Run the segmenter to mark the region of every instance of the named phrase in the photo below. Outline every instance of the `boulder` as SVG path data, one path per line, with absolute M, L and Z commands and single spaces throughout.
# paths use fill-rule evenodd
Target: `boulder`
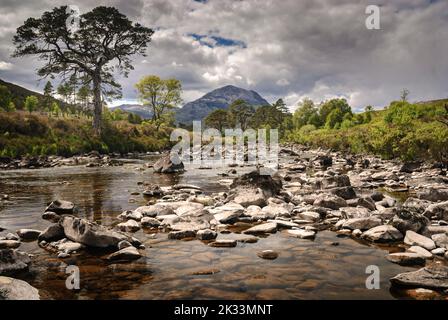
M 167 154 L 154 163 L 153 168 L 154 172 L 159 173 L 173 173 L 180 172 L 184 171 L 184 165 L 177 154 Z
M 122 249 L 114 253 L 110 254 L 107 258 L 108 260 L 113 261 L 131 261 L 136 260 L 142 257 L 138 250 L 134 247 L 133 246 L 129 246 Z
M 171 231 L 168 235 L 168 239 L 177 240 L 179 240 L 187 238 L 195 238 L 196 236 L 196 232 L 192 230 L 183 230 L 181 231 Z
M 413 161 L 415 162 L 407 162 L 402 165 L 399 171 L 400 172 L 408 173 L 412 173 L 418 171 L 419 171 L 420 168 L 422 163 L 417 161 Z
M 382 223 L 381 219 L 374 217 L 368 217 L 366 218 L 354 218 L 346 220 L 342 225 L 342 228 L 347 229 L 353 230 L 357 229 L 364 230 L 368 230 L 378 226 L 382 225 Z
M 205 229 L 203 230 L 199 230 L 196 234 L 197 238 L 200 240 L 209 241 L 207 240 L 212 240 L 216 239 L 217 235 L 217 233 L 216 232 L 209 229 Z
M 71 202 L 63 200 L 53 200 L 55 201 L 51 202 L 45 210 L 46 212 L 48 211 L 53 212 L 60 215 L 65 214 L 73 214 L 75 207 L 75 205 Z
M 299 226 L 299 225 L 293 222 L 289 221 L 282 220 L 276 219 L 278 220 L 268 220 L 268 222 L 275 223 L 277 224 L 277 228 L 279 229 L 283 228 L 285 229 L 298 228 Z
M 59 224 L 55 223 L 46 228 L 39 236 L 38 239 L 39 242 L 42 241 L 50 242 L 57 241 L 61 239 L 65 238 L 65 235 L 63 227 Z
M 372 211 L 376 210 L 376 206 L 374 200 L 369 197 L 362 197 L 357 200 L 357 205 L 368 209 Z
M 10 275 L 20 271 L 27 270 L 31 261 L 31 260 L 28 254 L 14 249 L 0 249 L 0 275 Z
M 78 242 L 87 246 L 103 248 L 112 247 L 117 247 L 118 243 L 123 240 L 128 240 L 129 242 L 130 237 L 127 235 L 110 229 L 92 222 L 72 216 L 66 215 L 61 220 L 61 225 L 64 229 L 65 236 L 73 241 Z M 131 243 L 134 241 L 131 238 Z
M 0 240 L 0 249 L 13 249 L 18 248 L 21 244 L 21 242 L 16 240 L 10 240 L 6 239 L 4 240 Z
M 252 205 L 263 207 L 266 206 L 266 198 L 262 190 L 258 188 L 256 189 L 251 189 L 239 188 L 237 189 L 239 190 L 235 191 L 235 195 L 232 197 L 234 202 L 239 204 L 243 206 L 244 207 L 248 207 Z
M 297 212 L 296 214 L 296 218 L 302 220 L 304 220 L 312 222 L 318 222 L 320 219 L 320 214 L 316 212 L 308 211 L 304 211 L 306 212 Z
M 394 285 L 401 286 L 416 287 L 420 287 L 434 289 L 439 289 L 444 290 L 448 289 L 448 267 L 441 265 L 434 265 L 422 268 L 416 271 L 402 273 L 390 279 L 390 282 Z
M 17 231 L 17 235 L 22 239 L 27 240 L 34 240 L 38 239 L 38 238 L 41 233 L 41 231 L 40 230 L 28 229 L 21 229 Z
M 346 207 L 347 205 L 346 201 L 342 198 L 334 195 L 326 194 L 320 194 L 316 199 L 313 204 L 315 206 L 328 208 L 336 210 L 342 207 Z
M 363 207 L 342 207 L 339 209 L 342 214 L 342 216 L 348 219 L 355 218 L 366 218 L 371 216 L 371 212 L 367 208 Z
M 338 175 L 322 179 L 321 181 L 316 184 L 320 184 L 320 188 L 323 189 L 337 188 L 346 187 L 351 187 L 351 184 L 350 179 L 347 175 L 343 174 L 345 175 Z
M 270 204 L 267 206 L 263 207 L 261 211 L 262 213 L 266 214 L 266 216 L 270 218 L 281 217 L 288 217 L 290 216 L 290 212 L 289 208 L 285 205 L 281 204 Z
M 270 223 L 265 223 L 257 225 L 246 230 L 242 233 L 249 234 L 253 234 L 253 235 L 269 233 L 275 233 L 277 230 L 277 224 L 272 222 L 268 222 Z
M 401 208 L 397 213 L 397 215 L 393 218 L 392 225 L 404 234 L 409 230 L 413 231 L 417 233 L 422 231 L 429 223 L 429 221 L 427 218 L 420 214 Z
M 411 246 L 407 251 L 409 252 L 416 253 L 420 255 L 426 259 L 431 259 L 433 256 L 433 254 L 424 248 L 419 246 Z
M 240 188 L 242 187 L 247 188 L 247 187 L 257 189 L 257 188 L 261 189 L 263 193 L 266 198 L 278 195 L 282 188 L 281 178 L 277 176 L 272 177 L 271 175 L 263 175 L 257 170 L 256 170 L 249 173 L 245 174 L 240 177 L 236 178 L 230 186 L 231 189 Z
M 134 212 L 140 213 L 143 217 L 155 217 L 159 215 L 167 215 L 174 214 L 174 210 L 172 208 L 158 205 L 156 204 L 157 205 L 147 206 L 141 206 L 134 210 Z
M 139 229 L 140 231 L 140 226 L 138 222 L 134 220 L 130 219 L 123 223 L 118 224 L 117 227 L 120 231 L 132 233 L 137 232 Z
M 431 204 L 424 210 L 423 215 L 429 219 L 436 219 L 448 221 L 448 201 L 444 201 L 444 202 L 433 204 Z
M 217 207 L 209 210 L 210 213 L 214 215 L 215 220 L 219 222 L 220 223 L 232 223 L 236 221 L 243 213 L 245 208 L 241 205 L 237 203 L 230 202 L 222 206 Z
M 356 193 L 353 187 L 349 186 L 345 187 L 339 187 L 328 189 L 326 191 L 331 193 L 332 194 L 342 198 L 346 200 L 353 199 L 357 198 L 356 197 Z
M 84 246 L 80 243 L 71 241 L 65 238 L 64 239 L 54 242 L 49 243 L 49 247 L 53 248 L 55 250 L 59 253 L 62 253 L 66 255 L 70 255 L 72 253 L 77 252 L 84 248 Z
M 368 230 L 363 233 L 361 237 L 367 240 L 375 242 L 391 242 L 398 241 L 403 239 L 403 236 L 399 230 L 390 225 L 381 225 L 376 227 L 375 227 Z
M 42 217 L 42 219 L 50 221 L 54 223 L 58 223 L 61 218 L 61 216 L 54 212 L 48 211 L 46 212 L 44 212 L 41 217 Z
M 448 201 L 448 188 L 439 189 L 433 188 L 427 188 L 417 192 L 417 197 L 420 199 L 426 200 L 434 202 L 443 201 Z
M 0 276 L 0 300 L 40 300 L 40 298 L 38 290 L 30 285 L 26 282 L 21 280 L 8 277 Z
M 420 246 L 428 250 L 432 250 L 436 248 L 436 246 L 433 240 L 410 230 L 409 229 L 406 233 L 404 240 L 404 243 L 409 245 L 412 246 Z
M 388 255 L 387 258 L 390 262 L 396 263 L 400 265 L 406 266 L 413 265 L 421 265 L 425 263 L 425 257 L 421 256 L 420 254 L 409 252 L 400 252 L 398 253 L 393 253 Z
M 161 222 L 155 218 L 149 217 L 143 217 L 141 220 L 141 224 L 143 228 L 158 228 L 161 224 Z
M 423 214 L 428 207 L 432 204 L 432 202 L 425 200 L 420 199 L 411 197 L 410 197 L 403 203 L 402 207 L 407 209 L 407 210 L 421 214 Z
M 117 218 L 120 220 L 124 221 L 132 219 L 132 220 L 139 221 L 141 220 L 143 216 L 141 212 L 140 211 L 136 211 L 129 210 L 122 212 Z
M 440 234 L 436 234 L 432 235 L 432 239 L 438 247 L 444 248 L 448 250 L 448 236 L 446 233 L 442 233 Z

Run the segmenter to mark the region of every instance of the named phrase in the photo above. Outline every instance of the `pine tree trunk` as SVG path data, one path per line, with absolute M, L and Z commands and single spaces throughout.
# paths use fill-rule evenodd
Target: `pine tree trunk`
M 95 76 L 93 79 L 93 90 L 94 96 L 93 98 L 94 108 L 93 127 L 96 135 L 99 136 L 101 133 L 102 108 L 101 89 L 101 81 L 99 76 Z

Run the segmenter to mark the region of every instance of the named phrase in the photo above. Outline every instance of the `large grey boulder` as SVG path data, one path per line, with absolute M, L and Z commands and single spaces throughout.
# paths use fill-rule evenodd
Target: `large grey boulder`
M 425 267 L 418 270 L 417 271 L 402 273 L 390 279 L 390 281 L 393 285 L 413 287 L 419 287 L 435 289 L 448 289 L 448 267 L 440 265 L 434 265 L 430 267 Z
M 183 163 L 178 156 L 179 155 L 174 154 L 172 155 L 168 153 L 158 160 L 153 166 L 153 168 L 154 172 L 159 173 L 173 173 L 180 172 L 184 171 L 184 165 Z
M 362 236 L 364 239 L 375 242 L 391 242 L 398 241 L 403 239 L 403 236 L 399 230 L 390 225 L 382 225 L 370 229 L 363 233 Z
M 0 276 L 0 300 L 40 300 L 40 298 L 38 290 L 26 282 L 21 280 L 3 276 Z
M 402 207 L 397 213 L 397 215 L 393 218 L 392 225 L 404 234 L 409 230 L 411 230 L 417 233 L 421 232 L 429 223 L 428 219 L 422 215 L 408 210 Z
M 66 237 L 71 240 L 92 247 L 106 248 L 109 247 L 116 247 L 120 241 L 127 240 L 129 241 L 130 237 L 125 234 L 110 229 L 92 222 L 72 216 L 67 215 L 62 218 L 60 223 L 64 230 Z
M 430 204 L 424 211 L 423 215 L 428 218 L 431 219 L 436 219 L 448 221 L 448 201 L 444 201 L 444 202 L 434 204 Z
M 51 242 L 60 240 L 64 238 L 65 236 L 64 230 L 62 226 L 58 223 L 55 223 L 46 228 L 39 236 L 38 238 L 39 242 L 42 241 Z
M 0 252 L 0 275 L 10 275 L 20 271 L 27 270 L 31 261 L 31 260 L 28 254 L 17 250 L 11 249 L 2 249 Z

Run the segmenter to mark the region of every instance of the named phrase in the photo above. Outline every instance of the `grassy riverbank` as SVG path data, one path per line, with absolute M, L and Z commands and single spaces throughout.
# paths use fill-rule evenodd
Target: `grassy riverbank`
M 104 153 L 116 152 L 121 153 L 155 151 L 170 147 L 169 134 L 171 129 L 162 127 L 157 131 L 154 125 L 148 123 L 132 124 L 125 120 L 115 121 L 105 120 L 103 131 L 100 137 L 95 137 L 90 119 L 72 116 L 62 117 L 55 117 L 37 113 L 30 113 L 23 111 L 15 112 L 0 112 L 0 156 L 13 158 L 26 155 L 34 156 L 45 155 L 53 155 L 70 156 L 85 153 L 94 150 Z
M 355 115 L 357 119 L 369 119 L 357 123 L 355 117 L 347 119 L 332 128 L 310 124 L 306 124 L 291 131 L 288 136 L 288 140 L 314 147 L 323 147 L 335 150 L 353 153 L 364 153 L 377 155 L 385 159 L 399 158 L 403 160 L 425 160 L 448 161 L 448 126 L 439 121 L 448 115 L 444 107 L 448 100 L 439 100 L 424 103 L 392 102 L 385 110 L 369 111 Z

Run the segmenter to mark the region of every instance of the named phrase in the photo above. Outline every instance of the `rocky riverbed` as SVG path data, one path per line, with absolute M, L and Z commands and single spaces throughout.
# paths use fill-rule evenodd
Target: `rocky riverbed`
M 0 246 L 0 285 L 9 290 L 7 297 L 18 298 L 24 284 L 36 289 L 29 298 L 57 299 L 62 298 L 186 298 L 285 299 L 382 298 L 446 299 L 448 286 L 448 179 L 443 168 L 430 164 L 392 162 L 370 157 L 356 157 L 319 150 L 306 150 L 299 146 L 288 146 L 281 151 L 279 171 L 273 176 L 260 175 L 256 168 L 247 166 L 212 169 L 189 166 L 172 166 L 169 161 L 150 158 L 124 162 L 119 166 L 79 164 L 73 167 L 57 167 L 33 170 L 14 170 L 1 172 Z M 64 269 L 68 264 L 80 267 L 81 285 L 80 290 L 67 290 Z M 380 268 L 380 290 L 366 289 L 366 268 L 372 265 Z

